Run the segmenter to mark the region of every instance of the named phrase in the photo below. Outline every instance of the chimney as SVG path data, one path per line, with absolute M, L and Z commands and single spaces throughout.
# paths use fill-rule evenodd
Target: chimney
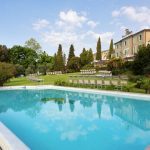
M 122 36 L 122 38 L 124 38 L 129 35 L 132 34 L 132 31 L 128 30 L 130 29 L 125 29 L 125 35 Z

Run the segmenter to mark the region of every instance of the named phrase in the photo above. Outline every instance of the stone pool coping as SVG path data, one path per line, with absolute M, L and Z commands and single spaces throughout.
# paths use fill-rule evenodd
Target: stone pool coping
M 1 122 L 0 123 L 0 146 L 2 149 L 3 150 L 30 150 L 19 138 L 15 135 Z
M 91 89 L 80 88 L 72 87 L 57 86 L 53 85 L 39 85 L 37 86 L 12 86 L 0 87 L 0 91 L 3 90 L 21 90 L 25 89 L 30 90 L 36 90 L 49 89 L 62 90 L 76 92 L 82 92 L 86 93 L 99 94 L 108 95 L 120 97 L 132 98 L 136 98 L 138 100 L 145 100 L 150 101 L 150 96 L 149 94 L 133 93 L 126 92 L 116 91 L 103 90 Z

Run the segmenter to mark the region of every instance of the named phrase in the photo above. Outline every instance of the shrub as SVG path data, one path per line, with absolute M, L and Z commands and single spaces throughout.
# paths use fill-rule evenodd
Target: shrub
M 83 67 L 81 68 L 84 69 L 93 69 L 94 67 L 94 65 L 92 64 L 88 64 Z
M 25 69 L 22 65 L 16 64 L 18 65 L 15 65 L 16 70 L 15 75 L 15 77 L 19 77 L 21 75 L 25 75 Z
M 150 79 L 147 79 L 143 80 L 142 88 L 146 91 L 144 92 L 150 94 Z
M 68 84 L 66 81 L 62 80 L 56 80 L 54 83 L 54 85 L 63 86 L 67 86 Z
M 144 77 L 139 75 L 139 76 L 132 75 L 128 75 L 129 81 L 132 82 L 136 83 L 137 81 L 141 81 L 143 78 Z
M 133 90 L 134 85 L 130 84 L 127 85 L 123 87 L 123 91 L 130 92 L 131 92 L 132 88 Z
M 150 63 L 148 66 L 144 68 L 144 74 L 146 75 L 150 75 Z
M 150 45 L 146 45 L 148 46 L 140 46 L 138 52 L 135 57 L 134 62 L 133 60 L 133 65 L 132 70 L 135 75 L 144 75 L 146 70 L 146 73 L 150 71 L 149 69 L 150 67 L 149 68 L 150 60 Z
M 0 63 L 0 86 L 3 86 L 4 83 L 8 81 L 7 80 L 14 76 L 16 71 L 15 66 L 11 64 L 5 63 Z

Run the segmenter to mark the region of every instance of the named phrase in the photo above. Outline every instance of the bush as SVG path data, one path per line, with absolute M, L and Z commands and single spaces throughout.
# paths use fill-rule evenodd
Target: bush
M 144 74 L 146 75 L 150 75 L 150 63 L 148 66 L 144 68 Z
M 132 75 L 128 75 L 129 81 L 132 82 L 136 83 L 137 81 L 141 81 L 143 78 L 144 77 L 139 75 L 139 76 Z
M 19 77 L 21 75 L 25 75 L 25 69 L 22 65 L 16 64 L 18 65 L 15 65 L 16 70 L 15 75 L 15 77 Z
M 12 78 L 15 74 L 16 70 L 14 65 L 6 63 L 0 63 L 0 86 L 3 86 L 4 83 L 7 82 L 8 79 Z
M 148 46 L 140 46 L 138 52 L 135 57 L 134 62 L 133 60 L 133 65 L 132 70 L 135 75 L 144 75 L 146 72 L 146 74 L 149 73 L 150 69 L 149 65 L 150 63 L 150 45 L 146 45 Z
M 83 67 L 81 68 L 84 69 L 93 69 L 94 67 L 94 65 L 92 64 L 88 64 Z
M 68 84 L 66 81 L 62 80 L 56 80 L 54 83 L 54 85 L 63 86 L 67 86 Z
M 146 91 L 144 92 L 150 94 L 150 79 L 147 79 L 143 80 L 142 88 Z

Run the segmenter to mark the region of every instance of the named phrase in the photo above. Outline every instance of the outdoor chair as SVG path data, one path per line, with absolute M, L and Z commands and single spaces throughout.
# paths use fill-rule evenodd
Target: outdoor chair
M 94 80 L 89 80 L 90 84 L 91 85 L 95 87 L 96 85 L 96 81 Z
M 105 87 L 106 89 L 106 86 L 110 86 L 111 85 L 110 80 L 105 80 L 104 79 L 103 84 Z
M 89 80 L 84 80 L 84 84 L 87 85 L 89 85 Z
M 111 80 L 111 85 L 112 85 L 117 89 L 119 89 L 120 85 L 119 86 L 119 81 L 117 80 Z
M 84 81 L 80 79 L 79 79 L 78 83 L 79 85 L 83 85 L 84 83 Z
M 98 80 L 96 81 L 97 83 L 96 82 L 97 88 L 100 87 L 102 88 L 103 82 L 103 80 Z

